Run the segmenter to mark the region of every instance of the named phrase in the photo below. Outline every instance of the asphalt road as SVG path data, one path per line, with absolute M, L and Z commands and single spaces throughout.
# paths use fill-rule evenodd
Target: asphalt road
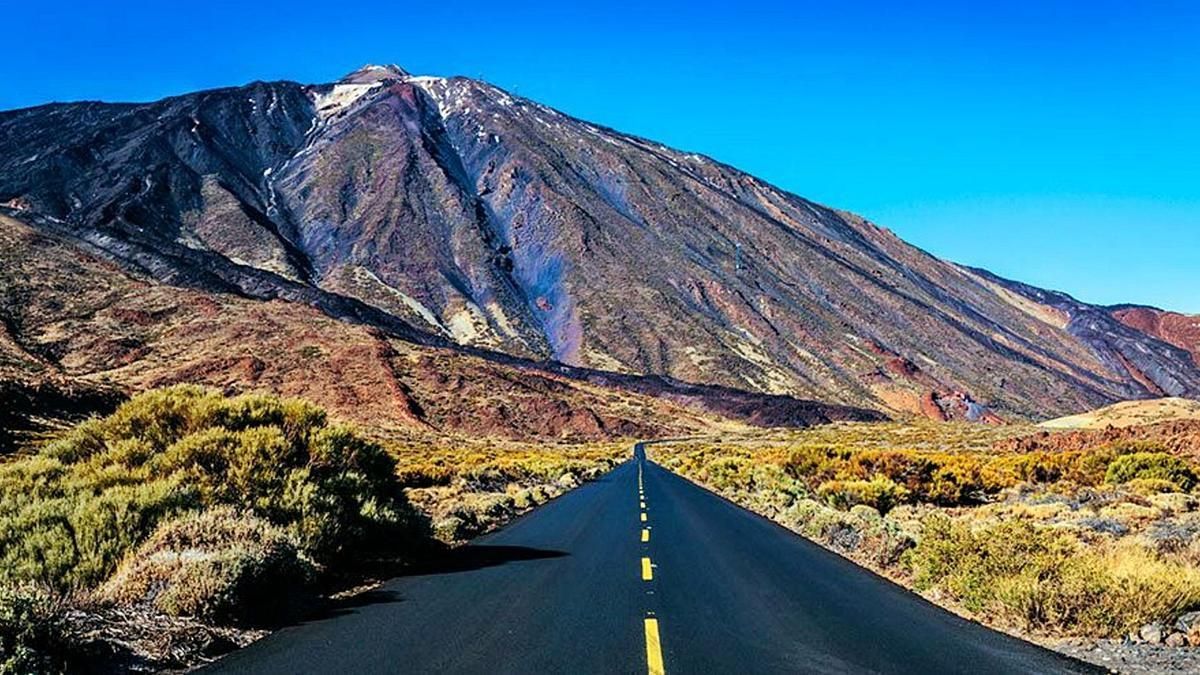
M 213 673 L 802 673 L 1036 673 L 1097 672 L 1089 666 L 956 617 L 893 584 L 653 464 L 635 459 L 480 539 L 437 568 L 393 580 L 352 606 L 300 625 L 286 628 L 215 663 Z

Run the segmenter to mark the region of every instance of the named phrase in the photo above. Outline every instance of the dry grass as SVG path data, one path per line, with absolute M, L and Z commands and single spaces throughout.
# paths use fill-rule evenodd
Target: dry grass
M 1184 560 L 1159 555 L 1130 541 L 1106 541 L 1089 545 L 1065 531 L 1039 527 L 1028 520 L 1016 520 L 973 527 L 969 520 L 934 517 L 927 518 L 919 544 L 904 557 L 916 589 L 944 591 L 971 611 L 1026 630 L 1104 636 L 1120 636 L 1150 622 L 1167 622 L 1200 604 L 1200 569 Z
M 1170 421 L 1185 420 L 1200 421 L 1200 401 L 1180 398 L 1161 398 L 1149 400 L 1126 401 L 1081 414 L 1063 417 L 1043 422 L 1038 426 L 1049 429 L 1103 429 L 1107 427 L 1123 428 Z
M 288 602 L 316 573 L 315 564 L 299 551 L 293 538 L 283 529 L 253 515 L 241 514 L 226 505 L 166 522 L 153 533 L 96 592 L 95 598 L 104 604 L 116 606 L 134 606 L 148 601 L 158 610 L 172 616 L 187 616 L 218 623 L 258 624 L 291 614 L 287 609 Z

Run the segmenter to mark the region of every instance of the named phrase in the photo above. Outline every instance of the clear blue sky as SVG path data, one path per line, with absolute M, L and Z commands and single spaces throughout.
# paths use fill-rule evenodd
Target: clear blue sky
M 417 74 L 478 76 L 583 118 L 721 159 L 811 199 L 858 212 L 938 255 L 1102 303 L 1137 302 L 1200 313 L 1200 2 L 1012 1 L 981 9 L 982 2 L 739 3 L 736 7 L 680 0 L 643 7 L 640 3 L 506 2 L 271 2 L 103 3 L 6 3 L 4 56 L 0 61 L 0 109 L 75 99 L 139 100 L 260 79 L 328 81 L 367 62 L 394 62 Z

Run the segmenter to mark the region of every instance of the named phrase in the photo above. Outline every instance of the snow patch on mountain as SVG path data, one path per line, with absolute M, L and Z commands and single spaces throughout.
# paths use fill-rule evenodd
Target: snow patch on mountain
M 415 76 L 407 78 L 407 82 L 416 86 L 426 93 L 436 104 L 440 116 L 444 119 L 463 107 L 466 101 L 465 87 L 455 84 L 446 78 L 427 76 Z
M 382 85 L 378 82 L 363 84 L 334 84 L 327 90 L 313 90 L 313 96 L 314 106 L 320 119 L 325 120 L 338 115 L 355 105 L 361 98 Z

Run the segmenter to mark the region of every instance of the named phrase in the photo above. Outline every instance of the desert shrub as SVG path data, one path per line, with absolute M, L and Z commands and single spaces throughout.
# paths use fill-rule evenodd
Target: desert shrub
M 1185 492 L 1189 490 L 1196 484 L 1197 475 L 1183 459 L 1161 452 L 1135 452 L 1118 456 L 1108 465 L 1105 481 L 1109 483 L 1125 483 L 1137 479 L 1152 479 L 1169 481 Z
M 984 486 L 981 463 L 973 456 L 951 456 L 939 461 L 928 482 L 918 487 L 917 496 L 918 501 L 929 502 L 944 505 L 955 505 L 977 501 L 984 492 Z
M 473 534 L 481 529 L 474 512 L 464 511 L 450 514 L 435 520 L 432 525 L 434 537 L 440 541 L 451 544 L 469 539 Z
M 400 553 L 421 534 L 395 475 L 395 461 L 378 445 L 363 439 L 348 428 L 328 424 L 324 411 L 306 402 L 261 395 L 226 397 L 212 390 L 191 386 L 177 386 L 135 396 L 106 418 L 85 422 L 44 447 L 39 455 L 0 466 L 0 580 L 39 581 L 61 591 L 90 590 L 114 572 L 119 562 L 162 524 L 180 516 L 223 506 L 244 510 L 288 534 L 303 555 L 324 566 L 350 554 Z
M 909 498 L 909 491 L 888 478 L 881 476 L 876 476 L 870 480 L 833 480 L 822 483 L 816 492 L 831 505 L 846 511 L 855 505 L 866 505 L 876 509 L 881 513 L 885 513 Z
M 787 474 L 794 478 L 807 480 L 819 483 L 833 478 L 843 473 L 848 459 L 854 454 L 849 451 L 827 446 L 809 447 L 802 446 L 792 450 L 783 462 Z
M 1151 454 L 1171 467 L 1144 468 L 1140 477 L 1163 478 L 1167 473 L 1177 485 L 1187 488 L 1196 482 L 1195 474 L 1183 460 L 1162 460 L 1161 446 L 1148 442 L 1125 441 L 1107 444 L 1086 450 L 1029 452 L 996 454 L 979 452 L 937 452 L 895 449 L 884 450 L 827 446 L 797 446 L 773 461 L 791 478 L 811 486 L 818 486 L 831 481 L 869 481 L 876 477 L 884 477 L 906 488 L 914 502 L 950 506 L 978 504 L 1007 489 L 1023 484 L 1052 484 L 1062 482 L 1086 486 L 1104 484 L 1114 464 L 1119 472 L 1139 462 L 1138 458 Z M 699 477 L 706 482 L 720 486 L 746 474 L 735 469 L 750 458 L 734 450 L 719 448 L 705 454 L 709 466 L 723 470 L 702 472 Z M 673 468 L 689 474 L 686 461 Z
M 829 508 L 814 499 L 805 498 L 798 500 L 780 515 L 780 520 L 787 526 L 795 530 L 802 531 L 817 514 Z
M 1164 559 L 1138 546 L 1123 545 L 1105 549 L 1085 548 L 1067 532 L 1039 528 L 1020 520 L 999 523 L 976 529 L 939 514 L 926 518 L 919 543 L 903 559 L 912 573 L 915 587 L 921 590 L 937 588 L 951 595 L 971 611 L 990 613 L 1028 629 L 1087 635 L 1119 635 L 1150 621 L 1169 621 L 1182 612 L 1200 604 L 1200 570 Z
M 1088 483 L 1097 482 L 1089 476 L 1090 471 L 1084 470 L 1079 466 L 1080 453 L 1064 452 L 1031 452 L 988 457 L 983 460 L 983 492 L 996 492 L 1020 483 L 1053 483 L 1065 479 Z
M 921 539 L 906 561 L 913 571 L 915 587 L 922 590 L 937 586 L 944 587 L 972 611 L 981 611 L 987 607 L 1000 591 L 1000 587 L 1027 573 L 1040 581 L 1058 577 L 1062 566 L 1074 551 L 1075 542 L 1067 536 L 1039 531 L 1025 521 L 1009 521 L 975 532 L 966 523 L 958 523 L 938 513 L 924 520 Z
M 29 673 L 52 673 L 65 672 L 68 666 L 66 657 L 72 645 L 64 618 L 61 603 L 45 590 L 31 585 L 0 585 L 0 675 L 23 675 Z
M 584 479 L 591 479 L 610 469 L 629 454 L 628 445 L 617 443 L 562 449 L 546 448 L 476 447 L 464 448 L 420 443 L 394 448 L 399 458 L 396 471 L 399 480 L 405 487 L 418 489 L 437 486 L 456 485 L 473 492 L 496 492 L 505 490 L 510 484 L 529 486 L 554 482 L 568 472 Z
M 518 504 L 517 496 L 504 493 L 487 492 L 460 494 L 449 506 L 445 513 L 434 520 L 433 527 L 434 536 L 441 541 L 448 543 L 456 543 L 464 541 L 493 528 L 512 517 L 521 508 Z M 539 492 L 539 496 L 546 497 L 546 490 L 550 490 L 557 494 L 557 488 L 548 488 Z
M 747 490 L 750 486 L 750 475 L 754 465 L 749 458 L 736 456 L 720 457 L 707 463 L 703 470 L 703 475 L 705 481 L 724 490 Z
M 1136 495 L 1149 496 L 1161 494 L 1179 492 L 1180 486 L 1172 481 L 1159 478 L 1135 478 L 1128 481 L 1124 482 L 1123 487 Z
M 281 529 L 256 516 L 238 513 L 229 506 L 221 506 L 163 523 L 146 542 L 124 561 L 115 574 L 98 591 L 97 598 L 113 604 L 130 604 L 148 602 L 167 614 L 193 616 L 215 621 L 254 622 L 277 619 L 288 613 L 287 598 L 310 578 L 313 572 L 312 564 L 301 556 L 293 537 Z
M 1171 620 L 1182 611 L 1200 607 L 1200 544 L 1196 543 L 1193 495 L 1161 494 L 1195 488 L 1197 471 L 1184 460 L 1165 455 L 1156 442 L 1122 441 L 1068 450 L 1044 449 L 996 452 L 991 444 L 971 443 L 986 432 L 951 425 L 905 428 L 837 425 L 781 435 L 785 442 L 772 445 L 741 441 L 661 447 L 662 464 L 722 492 L 741 505 L 778 520 L 795 531 L 858 560 L 885 570 L 901 562 L 921 589 L 931 589 L 988 618 L 1041 631 L 1085 635 L 1119 635 L 1146 622 Z M 933 506 L 954 507 L 958 520 L 937 513 Z M 967 521 L 977 516 L 981 527 L 972 528 Z M 811 491 L 820 501 L 804 497 Z
M 790 528 L 813 540 L 846 554 L 882 567 L 894 565 L 913 542 L 896 524 L 883 517 L 877 510 L 864 504 L 858 504 L 851 507 L 848 513 L 836 510 L 813 499 L 802 498 L 778 514 L 778 520 Z
M 1162 442 L 1154 440 L 1132 439 L 1122 439 L 1102 444 L 1090 450 L 1095 453 L 1107 453 L 1114 457 L 1128 454 L 1141 453 L 1160 453 L 1165 452 L 1166 448 Z
M 427 463 L 399 467 L 397 471 L 397 480 L 406 487 L 415 488 L 422 488 L 449 485 L 455 475 L 454 470 L 450 467 Z
M 863 523 L 858 519 L 844 512 L 813 502 L 817 508 L 806 507 L 802 520 L 798 520 L 798 531 L 809 538 L 846 553 L 852 553 L 858 549 L 863 539 Z

